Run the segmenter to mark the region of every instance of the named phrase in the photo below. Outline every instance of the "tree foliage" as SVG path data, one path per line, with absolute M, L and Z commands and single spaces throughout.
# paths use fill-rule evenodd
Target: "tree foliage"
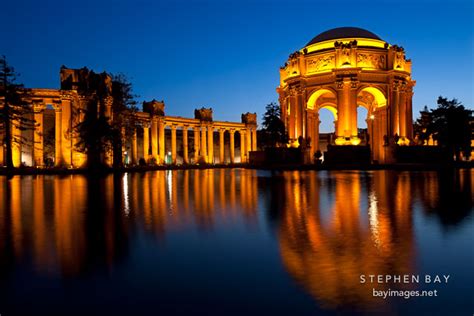
M 284 123 L 281 119 L 281 111 L 280 106 L 276 103 L 272 102 L 266 106 L 266 110 L 263 116 L 262 125 L 262 129 L 260 135 L 260 142 L 262 146 L 267 148 L 271 147 L 275 147 L 282 146 L 286 145 L 288 141 L 288 136 L 285 127 Z
M 122 166 L 122 150 L 124 143 L 131 139 L 136 131 L 137 122 L 136 115 L 137 110 L 135 96 L 132 91 L 132 85 L 123 74 L 109 76 L 107 73 L 97 74 L 91 71 L 87 79 L 87 84 L 83 84 L 83 89 L 79 92 L 85 96 L 88 102 L 86 107 L 78 109 L 79 113 L 83 118 L 76 126 L 79 141 L 76 144 L 76 148 L 80 151 L 87 153 L 88 163 L 89 167 L 99 167 L 103 164 L 105 155 L 112 152 L 114 168 Z M 112 107 L 106 117 L 104 110 L 109 106 Z M 111 82 L 108 82 L 108 78 L 111 78 Z
M 440 96 L 437 101 L 437 108 L 429 110 L 426 106 L 420 113 L 421 117 L 415 122 L 415 129 L 420 139 L 424 142 L 428 139 L 430 135 L 438 142 L 438 145 L 447 149 L 456 157 L 456 161 L 460 159 L 460 153 L 464 152 L 466 157 L 470 155 L 471 145 L 471 140 L 473 132 L 473 111 L 465 108 L 457 99 L 448 100 L 448 99 Z
M 0 58 L 0 134 L 2 137 L 0 144 L 4 144 L 5 148 L 5 165 L 10 169 L 14 167 L 12 154 L 13 154 L 12 146 L 20 146 L 27 143 L 24 137 L 16 133 L 12 133 L 14 129 L 22 131 L 35 128 L 35 122 L 32 118 L 33 109 L 30 104 L 25 102 L 28 91 L 23 85 L 16 82 L 18 76 L 13 67 L 8 65 L 5 55 Z

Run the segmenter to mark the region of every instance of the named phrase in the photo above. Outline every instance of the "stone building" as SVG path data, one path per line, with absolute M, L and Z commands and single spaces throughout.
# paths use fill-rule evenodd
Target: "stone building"
M 288 60 L 280 70 L 280 84 L 277 89 L 282 112 L 282 118 L 289 134 L 290 141 L 293 146 L 299 146 L 299 139 L 304 139 L 312 157 L 319 148 L 319 111 L 324 108 L 329 110 L 334 116 L 335 133 L 332 145 L 361 145 L 361 138 L 357 124 L 357 107 L 364 107 L 367 111 L 368 139 L 372 154 L 372 160 L 384 163 L 393 161 L 393 144 L 408 145 L 413 139 L 412 98 L 415 82 L 411 78 L 411 61 L 405 57 L 404 48 L 386 42 L 373 33 L 363 29 L 352 27 L 342 27 L 329 30 L 316 36 L 301 49 L 291 54 Z
M 137 165 L 141 159 L 146 163 L 166 164 L 217 163 L 247 163 L 249 158 L 249 152 L 257 150 L 257 121 L 255 112 L 242 114 L 242 122 L 214 121 L 212 108 L 195 109 L 195 118 L 187 118 L 165 115 L 165 105 L 163 101 L 143 102 L 143 111 L 135 113 L 136 124 L 133 128 L 133 136 L 123 147 L 122 157 L 124 164 Z M 60 71 L 61 89 L 27 89 L 26 102 L 33 108 L 32 118 L 36 121 L 34 130 L 17 128 L 12 124 L 12 134 L 24 140 L 12 144 L 14 166 L 18 167 L 22 165 L 40 167 L 45 166 L 47 161 L 59 167 L 77 168 L 84 167 L 87 163 L 87 154 L 78 148 L 79 136 L 76 128 L 84 119 L 85 112 L 90 110 L 91 100 L 98 100 L 93 111 L 97 111 L 97 117 L 103 117 L 109 120 L 113 120 L 112 78 L 106 72 L 98 74 L 85 68 L 79 69 L 69 69 L 63 66 Z M 103 163 L 112 166 L 113 156 L 111 152 L 102 157 Z M 4 146 L 0 145 L 0 166 L 5 165 Z M 4 139 L 1 131 L 0 129 L 0 140 Z M 45 137 L 50 141 L 49 148 Z

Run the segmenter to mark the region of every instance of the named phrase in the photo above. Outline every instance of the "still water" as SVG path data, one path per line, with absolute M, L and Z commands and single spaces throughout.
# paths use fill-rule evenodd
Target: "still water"
M 30 176 L 0 177 L 0 312 L 1 316 L 20 315 L 164 315 L 174 314 L 201 315 L 307 315 L 380 312 L 386 315 L 409 314 L 430 314 L 471 315 L 474 310 L 474 229 L 473 210 L 474 172 L 470 170 L 443 172 L 354 171 L 278 172 L 238 169 L 160 171 L 91 178 L 82 175 L 62 176 Z M 437 291 L 437 297 L 373 297 L 374 290 Z M 419 283 L 369 283 L 369 275 L 419 276 Z M 425 275 L 440 276 L 443 283 L 425 283 Z M 366 282 L 361 284 L 361 275 L 365 275 Z M 442 278 L 449 274 L 448 284 Z

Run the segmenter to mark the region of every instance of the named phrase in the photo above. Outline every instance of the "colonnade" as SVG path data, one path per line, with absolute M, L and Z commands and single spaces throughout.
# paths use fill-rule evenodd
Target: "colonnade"
M 191 119 L 165 116 L 146 120 L 146 113 L 141 113 L 145 120 L 142 125 L 143 131 L 141 151 L 139 154 L 138 138 L 138 134 L 136 130 L 132 139 L 131 152 L 131 164 L 137 164 L 142 157 L 147 163 L 154 162 L 158 164 L 177 164 L 178 151 L 182 152 L 182 164 L 199 163 L 205 163 L 212 164 L 217 162 L 222 164 L 227 162 L 231 163 L 245 163 L 249 162 L 249 152 L 257 150 L 257 136 L 256 125 L 252 125 L 243 123 L 221 122 L 204 122 L 197 119 Z M 240 138 L 240 157 L 235 156 L 236 149 L 235 142 L 236 133 L 238 133 Z M 178 131 L 181 131 L 181 145 L 178 149 Z M 166 130 L 170 130 L 170 139 L 168 147 L 166 137 L 167 135 Z M 225 144 L 228 144 L 228 161 L 226 158 Z M 193 143 L 190 148 L 189 136 L 191 131 Z M 215 133 L 218 133 L 218 141 L 214 143 Z M 226 131 L 228 135 L 228 142 L 226 140 Z M 217 152 L 213 151 L 217 146 Z M 190 157 L 190 151 L 194 153 Z
M 136 113 L 138 123 L 128 144 L 123 149 L 124 159 L 126 150 L 130 149 L 129 164 L 136 165 L 143 158 L 147 164 L 178 164 L 178 151 L 182 153 L 182 164 L 199 163 L 249 163 L 249 152 L 257 150 L 256 113 L 247 113 L 242 115 L 242 122 L 221 122 L 212 120 L 212 109 L 198 109 L 195 118 L 188 118 L 169 116 L 164 115 L 164 102 L 151 101 L 151 107 L 158 107 L 160 111 L 150 110 L 150 105 L 144 105 L 144 112 Z M 79 136 L 75 128 L 83 119 L 84 114 L 77 110 L 85 108 L 87 99 L 73 90 L 37 89 L 31 89 L 27 102 L 31 104 L 33 110 L 30 119 L 35 122 L 32 130 L 21 130 L 18 122 L 11 122 L 12 138 L 19 141 L 12 141 L 12 154 L 14 167 L 19 167 L 23 165 L 39 167 L 45 166 L 45 134 L 54 128 L 54 154 L 49 156 L 56 166 L 60 167 L 77 168 L 84 167 L 88 161 L 85 153 L 78 150 L 76 146 L 79 140 Z M 99 109 L 102 116 L 111 117 L 111 111 L 112 97 L 107 97 L 103 107 Z M 6 164 L 4 144 L 0 144 L 0 166 Z M 235 138 L 237 132 L 240 137 L 240 157 L 236 157 Z M 110 166 L 113 162 L 112 153 L 107 153 L 104 158 L 104 162 Z M 219 133 L 218 142 L 214 144 L 215 132 Z M 225 149 L 227 143 L 229 148 L 227 156 Z M 179 134 L 183 138 L 178 142 Z M 4 139 L 0 133 L 0 141 Z M 194 132 L 190 137 L 189 131 Z

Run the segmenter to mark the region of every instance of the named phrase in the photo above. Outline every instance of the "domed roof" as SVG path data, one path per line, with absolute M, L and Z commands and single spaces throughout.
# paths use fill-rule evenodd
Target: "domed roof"
M 321 33 L 312 39 L 306 46 L 308 46 L 316 43 L 325 41 L 329 40 L 345 38 L 367 38 L 371 39 L 382 40 L 377 35 L 367 30 L 361 28 L 355 27 L 338 27 L 340 28 L 335 28 Z

